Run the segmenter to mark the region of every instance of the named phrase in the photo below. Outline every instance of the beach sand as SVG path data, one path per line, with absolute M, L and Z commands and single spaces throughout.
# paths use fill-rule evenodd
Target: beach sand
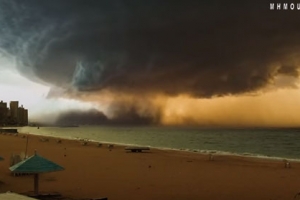
M 64 196 L 74 199 L 108 197 L 109 200 L 149 200 L 157 199 L 164 200 L 188 199 L 193 200 L 231 200 L 235 199 L 252 200 L 286 200 L 293 199 L 300 190 L 300 163 L 291 162 L 291 168 L 285 168 L 283 161 L 266 160 L 248 157 L 234 156 L 214 155 L 214 160 L 210 161 L 208 155 L 190 152 L 165 150 L 151 149 L 149 153 L 136 153 L 126 152 L 123 146 L 116 146 L 110 151 L 107 146 L 97 147 L 96 143 L 90 143 L 83 147 L 79 141 L 62 139 L 62 143 L 57 143 L 55 138 L 49 138 L 48 142 L 40 142 L 40 136 L 29 135 L 28 150 L 29 155 L 33 155 L 36 148 L 38 154 L 64 167 L 64 171 L 40 174 L 40 191 L 45 193 L 58 192 Z M 0 135 L 0 154 L 5 160 L 0 162 L 0 192 L 12 191 L 18 193 L 26 193 L 33 190 L 33 176 L 14 177 L 9 170 L 10 158 L 12 153 L 18 154 L 25 151 L 26 139 L 20 136 Z

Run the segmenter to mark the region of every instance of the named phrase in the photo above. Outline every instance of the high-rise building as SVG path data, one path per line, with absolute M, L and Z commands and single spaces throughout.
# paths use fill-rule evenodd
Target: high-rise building
M 0 103 L 0 126 L 10 125 L 17 126 L 21 126 L 28 125 L 28 110 L 23 107 L 23 105 L 20 107 L 18 107 L 19 103 L 18 101 L 11 101 L 9 105 L 10 105 L 10 108 L 7 107 L 7 103 L 6 103 L 2 101 Z
M 10 115 L 12 119 L 13 120 L 17 121 L 18 119 L 18 103 L 20 102 L 16 101 L 11 101 L 10 104 Z
M 28 110 L 26 109 L 24 109 L 24 118 L 23 118 L 24 120 L 24 124 L 22 125 L 28 125 Z
M 17 121 L 18 125 L 23 125 L 24 123 L 24 110 L 23 106 L 22 106 L 18 108 Z
M 23 107 L 23 104 L 22 106 L 18 108 L 18 118 L 17 123 L 20 125 L 28 125 L 28 110 Z
M 8 112 L 7 103 L 6 103 L 2 101 L 0 103 L 0 126 L 1 126 L 5 125 L 7 117 L 8 117 Z
M 7 116 L 9 119 L 11 115 L 10 110 L 11 109 L 7 108 Z

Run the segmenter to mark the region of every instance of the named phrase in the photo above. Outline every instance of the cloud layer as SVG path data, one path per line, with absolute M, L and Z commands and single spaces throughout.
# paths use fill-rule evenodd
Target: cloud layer
M 22 1 L 14 0 L 8 1 L 0 0 L 0 52 L 17 60 L 19 71 L 32 80 L 45 83 L 60 89 L 65 97 L 80 98 L 81 93 L 98 93 L 102 91 L 109 91 L 116 94 L 120 93 L 139 97 L 143 96 L 152 97 L 158 95 L 171 96 L 186 95 L 196 98 L 209 98 L 217 96 L 221 96 L 242 94 L 259 90 L 276 82 L 276 88 L 287 87 L 295 87 L 295 82 L 299 76 L 300 32 L 298 11 L 269 11 L 269 1 L 250 1 L 238 3 L 217 1 L 176 1 L 172 0 L 132 1 L 101 1 L 61 0 L 44 1 L 34 0 Z M 125 105 L 116 99 L 111 99 L 111 109 L 115 107 L 120 108 L 119 116 L 139 116 L 143 122 L 144 116 L 136 107 L 133 102 Z M 155 107 L 156 113 L 152 115 L 154 122 L 161 111 Z M 280 76 L 289 77 L 280 82 L 276 81 Z M 74 91 L 78 94 L 73 95 Z

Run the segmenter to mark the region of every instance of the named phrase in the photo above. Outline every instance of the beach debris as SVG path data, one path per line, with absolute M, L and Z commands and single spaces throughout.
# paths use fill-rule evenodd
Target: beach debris
M 291 168 L 291 164 L 288 160 L 284 159 L 283 161 L 284 163 L 284 167 L 287 168 Z
M 299 199 L 298 197 L 300 196 L 300 192 L 298 192 L 294 197 L 295 200 L 296 198 Z
M 87 146 L 89 141 L 88 139 L 82 139 L 78 140 L 80 141 L 82 146 Z
M 108 144 L 108 148 L 110 152 L 114 147 L 114 145 L 112 144 Z
M 49 142 L 49 139 L 47 138 L 40 138 L 39 140 L 42 142 Z
M 97 142 L 97 147 L 101 147 L 102 145 L 103 144 L 99 142 L 98 144 Z
M 57 139 L 56 142 L 58 143 L 62 143 L 62 140 L 61 139 Z
M 50 181 L 56 181 L 57 180 L 56 177 L 52 176 L 50 177 L 48 177 L 43 180 Z

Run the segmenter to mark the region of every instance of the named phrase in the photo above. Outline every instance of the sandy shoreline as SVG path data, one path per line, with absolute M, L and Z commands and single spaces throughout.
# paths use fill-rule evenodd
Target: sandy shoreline
M 282 161 L 239 156 L 215 155 L 213 161 L 209 161 L 209 156 L 205 154 L 181 151 L 153 149 L 148 153 L 129 153 L 124 150 L 124 146 L 117 145 L 110 151 L 105 144 L 98 148 L 96 143 L 90 143 L 86 146 L 82 146 L 80 142 L 75 140 L 62 139 L 62 143 L 57 143 L 55 138 L 47 137 L 50 141 L 46 142 L 40 141 L 41 136 L 29 135 L 28 155 L 32 155 L 36 149 L 38 154 L 51 160 L 64 167 L 65 171 L 42 174 L 40 180 L 40 191 L 45 192 L 58 192 L 67 197 L 75 199 L 108 197 L 108 199 L 173 199 L 229 199 L 242 199 L 247 200 L 272 199 L 281 200 L 293 199 L 296 193 L 300 192 L 300 162 L 291 162 L 291 168 L 285 168 Z M 20 136 L 4 135 L 0 134 L 0 154 L 5 160 L 0 162 L 0 192 L 13 191 L 19 193 L 25 193 L 33 190 L 33 176 L 16 177 L 12 176 L 9 170 L 10 157 L 12 153 L 18 154 L 25 151 L 26 139 Z

